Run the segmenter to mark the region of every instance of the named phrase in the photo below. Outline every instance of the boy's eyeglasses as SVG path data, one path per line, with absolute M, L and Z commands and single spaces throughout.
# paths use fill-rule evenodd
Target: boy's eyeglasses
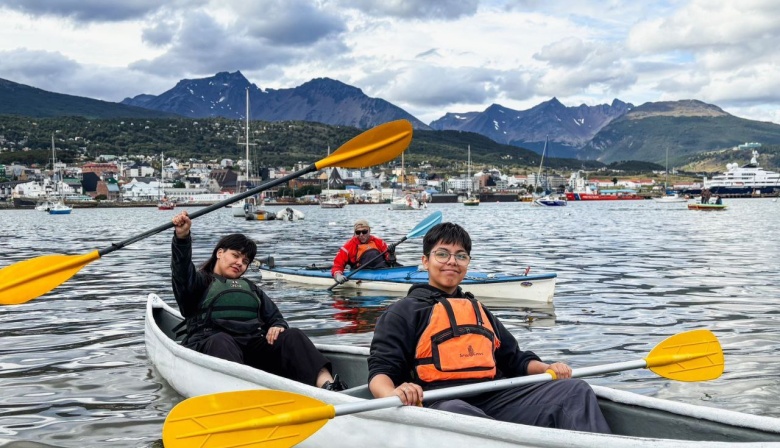
M 367 229 L 365 230 L 355 230 L 355 235 L 364 235 L 369 233 L 369 230 Z
M 450 253 L 449 251 L 442 249 L 431 252 L 435 260 L 441 263 L 447 263 L 450 259 L 450 257 L 454 256 L 456 263 L 460 265 L 465 265 L 469 264 L 471 258 L 470 255 L 465 252 Z

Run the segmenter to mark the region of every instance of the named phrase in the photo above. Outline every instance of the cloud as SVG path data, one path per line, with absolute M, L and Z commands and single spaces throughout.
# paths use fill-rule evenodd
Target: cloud
M 92 22 L 114 22 L 139 19 L 159 10 L 165 6 L 171 8 L 179 6 L 185 6 L 192 9 L 208 2 L 204 0 L 177 0 L 165 2 L 158 0 L 123 0 L 119 1 L 85 0 L 0 0 L 0 7 L 34 16 L 52 16 L 68 18 L 77 22 L 87 23 Z
M 270 70 L 277 76 L 282 65 L 282 71 L 295 71 L 297 63 L 310 64 L 305 68 L 318 66 L 321 61 L 330 60 L 349 51 L 340 36 L 345 30 L 344 19 L 305 0 L 296 0 L 284 2 L 249 2 L 227 1 L 225 10 L 213 11 L 204 9 L 167 15 L 159 14 L 148 20 L 143 35 L 144 40 L 153 45 L 164 48 L 164 53 L 129 63 L 130 68 L 163 76 L 208 76 L 217 72 L 240 70 L 244 73 L 261 74 Z M 328 76 L 325 72 L 316 76 Z
M 16 49 L 18 50 L 4 51 L 0 52 L 0 72 L 6 78 L 13 81 L 28 84 L 32 86 L 48 90 L 45 86 L 56 86 L 56 80 L 69 78 L 79 71 L 80 65 L 75 61 L 57 52 L 39 51 L 29 51 L 25 49 Z M 68 93 L 58 89 L 57 92 Z
M 357 9 L 368 16 L 426 20 L 451 20 L 475 14 L 481 1 L 477 0 L 385 0 L 381 1 L 369 0 L 341 0 L 337 3 L 344 7 Z
M 338 35 L 346 30 L 343 16 L 339 15 L 324 8 L 319 8 L 312 2 L 305 0 L 289 0 L 282 2 L 245 2 L 238 4 L 236 12 L 242 17 L 241 22 L 246 23 L 247 35 L 265 40 L 276 45 L 297 46 L 309 45 L 324 39 Z M 241 25 L 237 23 L 236 28 Z
M 563 97 L 580 94 L 589 90 L 613 96 L 626 89 L 639 80 L 630 55 L 619 45 L 588 41 L 573 37 L 567 37 L 563 39 L 544 46 L 533 58 L 547 63 L 546 70 L 540 71 L 535 86 L 539 95 Z
M 48 91 L 109 101 L 120 101 L 127 96 L 134 96 L 142 92 L 151 92 L 160 93 L 170 87 L 168 78 L 150 77 L 148 74 L 130 71 L 123 68 L 102 68 L 83 65 L 57 52 L 33 51 L 18 49 L 9 51 L 0 51 L 0 73 L 9 80 Z
M 389 86 L 384 90 L 389 97 L 396 98 L 403 98 L 405 102 L 416 106 L 437 107 L 444 107 L 458 103 L 481 104 L 486 102 L 496 95 L 499 88 L 498 82 L 498 73 L 490 69 L 421 65 L 401 72 L 391 80 Z
M 581 39 L 573 37 L 566 37 L 566 38 L 542 47 L 541 51 L 533 55 L 533 58 L 541 61 L 545 61 L 556 66 L 575 66 L 583 62 L 592 50 Z
M 181 23 L 177 20 L 172 20 L 168 18 L 160 18 L 151 22 L 142 29 L 142 40 L 143 42 L 156 47 L 161 47 L 172 43 L 179 29 Z
M 582 0 L 575 2 L 528 0 L 440 0 L 432 1 L 390 0 L 379 2 L 364 0 L 129 0 L 117 3 L 94 0 L 0 0 L 0 77 L 55 91 L 112 100 L 141 93 L 157 94 L 172 87 L 179 79 L 211 76 L 218 72 L 239 70 L 252 82 L 268 88 L 290 88 L 317 77 L 330 77 L 362 89 L 370 96 L 386 99 L 419 117 L 436 118 L 451 110 L 484 110 L 491 102 L 522 110 L 555 96 L 565 103 L 599 104 L 617 98 L 632 103 L 693 98 L 758 116 L 776 117 L 780 91 L 780 45 L 780 3 L 773 0 L 667 0 L 640 2 Z

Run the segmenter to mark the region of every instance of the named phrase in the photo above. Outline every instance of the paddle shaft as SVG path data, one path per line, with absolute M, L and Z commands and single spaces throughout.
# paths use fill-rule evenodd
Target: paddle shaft
M 408 239 L 407 235 L 400 240 L 396 243 L 390 246 L 384 251 L 361 266 L 354 270 L 351 270 L 349 274 L 345 276 L 347 281 L 355 274 L 361 270 L 366 266 L 370 266 L 373 262 L 383 256 L 392 248 L 393 249 L 403 242 Z M 329 287 L 326 291 L 331 291 L 335 287 L 341 284 L 337 282 Z
M 311 172 L 318 171 L 315 163 L 303 169 L 270 181 L 242 193 L 237 194 L 217 203 L 211 205 L 199 210 L 189 213 L 189 218 L 194 219 L 242 199 L 252 196 L 270 188 L 274 187 Z M 121 249 L 126 246 L 174 227 L 174 223 L 170 221 L 165 224 L 123 241 L 119 243 L 114 243 L 109 247 L 99 250 L 98 253 L 102 256 L 117 250 Z
M 506 389 L 519 386 L 544 382 L 553 380 L 552 374 L 547 373 L 497 380 L 486 382 L 443 388 L 424 392 L 423 401 L 428 402 L 459 397 L 465 397 L 487 392 Z M 337 416 L 401 406 L 402 402 L 398 396 L 392 396 L 379 399 L 369 400 L 362 402 L 341 404 L 334 406 Z M 643 359 L 638 360 L 581 368 L 571 370 L 574 378 L 642 368 L 646 368 L 647 362 Z

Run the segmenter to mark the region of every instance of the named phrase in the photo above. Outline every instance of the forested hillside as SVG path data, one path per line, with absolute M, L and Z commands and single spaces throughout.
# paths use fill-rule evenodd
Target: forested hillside
M 51 156 L 51 137 L 54 133 L 58 159 L 71 163 L 78 160 L 93 160 L 102 155 L 131 156 L 164 154 L 168 156 L 184 159 L 218 160 L 224 158 L 243 158 L 245 153 L 244 122 L 224 119 L 111 119 L 93 120 L 75 117 L 38 119 L 6 116 L 0 119 L 0 163 L 46 164 Z M 270 122 L 252 121 L 250 125 L 250 139 L 252 158 L 262 166 L 291 166 L 298 162 L 312 163 L 327 156 L 329 146 L 332 152 L 362 131 L 356 128 L 308 122 Z M 513 146 L 499 144 L 479 134 L 453 131 L 415 131 L 412 143 L 405 155 L 408 166 L 426 161 L 438 167 L 463 165 L 466 161 L 467 146 L 471 145 L 473 166 L 531 169 L 538 166 L 541 156 L 531 151 Z M 545 167 L 564 169 L 596 168 L 604 165 L 593 161 L 584 163 L 578 160 L 546 158 Z

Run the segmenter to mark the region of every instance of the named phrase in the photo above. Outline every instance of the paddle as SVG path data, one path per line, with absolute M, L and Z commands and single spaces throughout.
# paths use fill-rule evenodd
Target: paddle
M 306 396 L 281 391 L 249 390 L 205 395 L 187 399 L 173 408 L 166 418 L 163 428 L 163 441 L 166 448 L 244 446 L 254 443 L 267 447 L 288 447 L 303 441 L 334 417 L 356 413 L 400 406 L 401 402 L 397 396 L 345 404 L 331 405 Z M 589 367 L 573 370 L 573 378 L 643 368 L 647 368 L 665 378 L 682 381 L 702 381 L 718 378 L 724 370 L 724 356 L 718 340 L 710 330 L 694 330 L 669 337 L 656 346 L 645 359 Z M 440 389 L 425 392 L 423 401 L 433 401 L 471 395 L 535 383 L 554 380 L 552 373 L 540 374 Z
M 269 182 L 189 214 L 191 219 L 204 215 L 232 203 L 284 183 L 308 173 L 329 167 L 361 168 L 383 163 L 395 158 L 409 146 L 413 132 L 411 122 L 404 120 L 397 120 L 376 127 L 366 131 L 353 138 L 327 157 L 305 168 Z M 0 270 L 0 304 L 4 305 L 24 303 L 50 291 L 66 281 L 87 264 L 109 253 L 123 248 L 128 245 L 174 227 L 171 221 L 165 224 L 106 248 L 81 255 L 47 255 L 24 261 L 8 266 Z
M 337 282 L 326 290 L 330 291 L 335 287 L 342 284 L 366 266 L 370 266 L 377 259 L 384 256 L 388 251 L 392 251 L 400 244 L 410 238 L 414 238 L 424 236 L 430 228 L 441 222 L 442 218 L 442 214 L 441 211 L 436 211 L 424 219 L 419 223 L 409 233 L 396 243 L 392 244 L 384 251 L 366 263 L 356 269 L 351 271 L 346 277 L 345 281 L 341 283 Z

